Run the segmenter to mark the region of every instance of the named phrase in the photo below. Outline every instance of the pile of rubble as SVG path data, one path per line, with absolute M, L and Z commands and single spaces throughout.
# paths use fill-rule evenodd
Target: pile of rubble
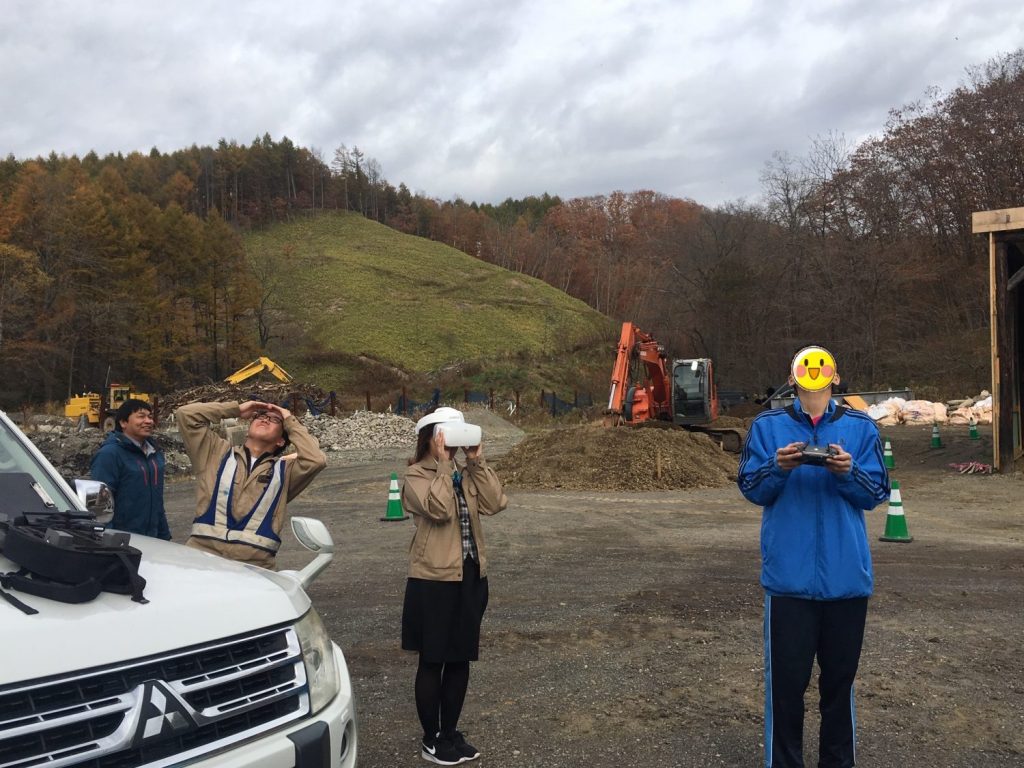
M 178 406 L 196 401 L 211 402 L 225 402 L 232 401 L 241 403 L 251 400 L 277 403 L 299 413 L 306 413 L 311 403 L 319 410 L 326 410 L 327 395 L 319 388 L 313 385 L 296 382 L 271 382 L 254 379 L 238 385 L 233 385 L 222 382 L 202 385 L 175 391 L 159 397 L 158 407 L 162 417 L 169 417 Z
M 345 418 L 333 417 L 326 414 L 315 416 L 307 413 L 299 418 L 319 443 L 324 452 L 374 449 L 403 447 L 412 452 L 415 440 L 415 421 L 396 414 L 358 411 Z M 34 415 L 23 428 L 30 439 L 65 477 L 87 477 L 91 460 L 107 436 L 101 430 L 90 427 L 83 429 L 66 417 Z M 164 451 L 167 477 L 192 474 L 191 464 L 172 418 L 164 417 L 154 435 L 154 439 Z M 239 423 L 243 428 L 236 439 L 244 439 L 246 422 L 230 419 L 215 427 L 225 436 Z
M 316 437 L 325 452 L 358 449 L 370 449 L 404 447 L 412 451 L 415 441 L 415 421 L 395 413 L 379 413 L 362 410 L 357 411 L 345 418 L 337 418 L 324 414 L 315 417 L 310 415 L 302 416 L 302 421 L 311 434 Z
M 27 423 L 21 425 L 27 436 L 54 465 L 63 476 L 68 478 L 88 477 L 91 460 L 106 438 L 106 434 L 98 429 L 90 427 L 81 430 L 73 421 L 65 417 L 34 415 L 29 418 Z M 191 474 L 191 464 L 176 430 L 160 432 L 155 436 L 165 454 L 165 473 L 168 477 Z

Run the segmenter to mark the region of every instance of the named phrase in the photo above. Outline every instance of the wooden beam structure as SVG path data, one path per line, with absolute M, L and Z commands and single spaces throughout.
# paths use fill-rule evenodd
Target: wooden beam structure
M 972 231 L 976 234 L 980 233 L 1016 230 L 1024 230 L 1024 207 L 978 212 L 972 213 Z
M 1024 247 L 1024 207 L 973 213 L 972 218 L 973 233 L 987 233 L 989 241 L 991 365 L 993 408 L 993 463 L 996 471 L 1013 472 L 1015 461 L 1024 455 L 1021 436 L 1021 402 L 1024 398 L 1024 377 L 1022 371 L 1024 332 L 1020 326 L 1024 316 Z

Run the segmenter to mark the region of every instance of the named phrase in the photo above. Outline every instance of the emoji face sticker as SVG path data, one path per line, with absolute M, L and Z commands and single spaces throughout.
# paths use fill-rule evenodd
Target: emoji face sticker
M 835 361 L 832 355 L 822 347 L 812 346 L 803 349 L 794 357 L 791 368 L 791 373 L 796 384 L 803 389 L 809 391 L 816 391 L 824 389 L 832 384 L 836 371 Z

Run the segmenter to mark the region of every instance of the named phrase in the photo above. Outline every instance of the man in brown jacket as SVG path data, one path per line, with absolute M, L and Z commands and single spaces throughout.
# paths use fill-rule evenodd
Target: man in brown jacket
M 273 569 L 281 542 L 280 535 L 287 518 L 287 503 L 301 492 L 326 465 L 326 459 L 317 441 L 291 412 L 271 403 L 249 401 L 244 403 L 193 403 L 177 408 L 176 420 L 197 478 L 197 512 L 187 545 L 231 559 Z M 243 418 L 251 421 L 243 447 L 235 447 L 209 427 L 225 418 Z M 283 454 L 290 441 L 294 452 Z

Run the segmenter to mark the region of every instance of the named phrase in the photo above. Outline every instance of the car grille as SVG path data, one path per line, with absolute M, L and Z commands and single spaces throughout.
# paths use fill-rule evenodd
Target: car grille
M 218 750 L 305 716 L 309 711 L 308 687 L 298 638 L 292 627 L 280 627 L 175 652 L 67 676 L 0 688 L 0 768 L 83 766 L 90 768 L 157 768 Z

